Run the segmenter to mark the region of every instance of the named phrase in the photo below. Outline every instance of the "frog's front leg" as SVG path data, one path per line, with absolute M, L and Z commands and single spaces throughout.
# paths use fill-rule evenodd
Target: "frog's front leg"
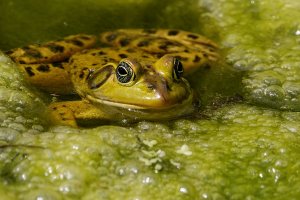
M 50 120 L 52 124 L 61 125 L 65 125 L 74 127 L 78 127 L 78 121 L 93 121 L 98 120 L 98 121 L 111 119 L 109 118 L 112 118 L 106 114 L 99 109 L 89 103 L 85 101 L 67 101 L 63 102 L 59 102 L 51 103 L 48 108 L 48 113 L 50 117 Z

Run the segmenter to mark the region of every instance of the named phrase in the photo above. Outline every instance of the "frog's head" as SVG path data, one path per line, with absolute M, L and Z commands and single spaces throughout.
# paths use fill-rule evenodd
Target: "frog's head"
M 89 90 L 86 92 L 85 97 L 91 102 L 97 105 L 106 106 L 142 112 L 160 112 L 168 110 L 173 110 L 169 115 L 181 115 L 189 110 L 190 113 L 193 102 L 193 92 L 187 80 L 182 77 L 184 68 L 181 62 L 176 58 L 166 54 L 155 62 L 151 62 L 152 59 L 139 61 L 135 59 L 127 58 L 121 60 L 118 64 L 110 63 L 100 69 L 95 71 L 88 76 L 87 81 Z

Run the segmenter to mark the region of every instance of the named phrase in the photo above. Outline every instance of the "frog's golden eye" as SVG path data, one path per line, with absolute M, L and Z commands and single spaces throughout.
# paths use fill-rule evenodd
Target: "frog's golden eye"
M 176 58 L 174 58 L 173 65 L 174 63 L 173 68 L 173 78 L 177 79 L 177 80 L 181 78 L 183 74 L 184 70 L 183 66 L 180 60 Z
M 135 75 L 133 70 L 131 66 L 127 63 L 123 61 L 122 62 L 121 61 L 116 69 L 116 77 L 120 84 L 122 84 L 126 85 L 135 79 Z

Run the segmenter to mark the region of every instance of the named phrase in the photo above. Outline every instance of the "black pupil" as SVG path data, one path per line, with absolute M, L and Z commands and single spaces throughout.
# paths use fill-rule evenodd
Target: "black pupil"
M 118 69 L 118 74 L 122 76 L 124 76 L 128 74 L 128 73 L 124 66 L 119 66 Z

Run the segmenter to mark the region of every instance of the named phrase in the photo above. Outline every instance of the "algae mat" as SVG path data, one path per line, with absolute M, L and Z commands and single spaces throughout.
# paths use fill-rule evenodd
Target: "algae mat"
M 185 2 L 173 0 L 165 1 L 73 1 L 69 0 L 61 1 L 9 0 L 0 2 L 1 15 L 0 20 L 0 46 L 3 50 L 33 42 L 38 42 L 61 37 L 68 34 L 81 32 L 94 33 L 109 29 L 129 27 L 152 27 L 179 28 L 197 32 L 210 36 L 220 44 L 222 55 L 221 63 L 209 71 L 201 71 L 191 78 L 192 85 L 201 93 L 203 108 L 200 118 L 180 119 L 166 124 L 142 122 L 126 127 L 109 125 L 86 129 L 75 129 L 60 126 L 49 127 L 42 111 L 50 99 L 46 94 L 42 94 L 26 84 L 12 62 L 1 53 L 0 58 L 0 199 L 165 199 L 300 199 L 300 180 L 299 171 L 300 145 L 299 80 L 300 4 L 292 0 L 232 1 L 193 1 Z M 227 104 L 224 100 L 238 94 L 244 98 L 244 102 Z

